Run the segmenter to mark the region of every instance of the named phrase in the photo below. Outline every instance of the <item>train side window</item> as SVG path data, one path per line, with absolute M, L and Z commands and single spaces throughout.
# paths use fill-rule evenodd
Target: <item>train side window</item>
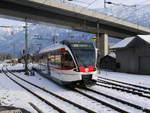
M 55 55 L 55 62 L 57 66 L 60 66 L 61 64 L 61 55 Z
M 75 67 L 72 57 L 69 53 L 70 52 L 66 52 L 62 55 L 61 59 L 62 63 L 62 67 L 65 68 L 74 68 Z
M 57 52 L 53 52 L 48 55 L 48 62 L 53 65 L 60 67 L 61 65 L 61 54 L 60 53 L 56 51 Z
M 55 62 L 55 55 L 51 54 L 49 54 L 48 57 L 48 62 L 52 64 L 56 63 Z

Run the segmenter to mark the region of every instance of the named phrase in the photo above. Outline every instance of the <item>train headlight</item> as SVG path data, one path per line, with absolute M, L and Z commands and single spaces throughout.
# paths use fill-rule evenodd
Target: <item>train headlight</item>
M 85 72 L 89 72 L 89 69 L 87 68 L 85 68 Z

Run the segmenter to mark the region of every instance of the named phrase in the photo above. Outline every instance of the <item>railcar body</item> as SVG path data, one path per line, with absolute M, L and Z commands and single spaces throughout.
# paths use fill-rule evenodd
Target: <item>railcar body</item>
M 45 76 L 48 78 L 52 79 L 58 83 L 60 84 L 67 85 L 69 84 L 74 85 L 91 85 L 95 84 L 97 79 L 96 62 L 96 50 L 92 42 L 88 41 L 69 41 L 65 40 L 53 45 L 43 49 L 40 51 L 38 57 L 37 55 L 39 65 L 35 68 L 39 71 Z

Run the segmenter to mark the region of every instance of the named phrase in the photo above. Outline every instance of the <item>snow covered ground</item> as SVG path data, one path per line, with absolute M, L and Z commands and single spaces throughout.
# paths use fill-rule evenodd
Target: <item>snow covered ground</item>
M 143 86 L 148 87 L 150 87 L 150 75 L 140 75 L 134 74 L 124 73 L 116 72 L 106 71 L 102 70 L 100 74 L 101 77 L 107 78 L 111 79 L 125 82 L 129 83 Z
M 31 113 L 36 113 L 36 111 L 30 106 L 29 102 L 33 103 L 38 107 L 45 113 L 53 113 L 57 112 L 52 108 L 48 106 L 43 102 L 38 99 L 28 92 L 17 85 L 6 77 L 4 74 L 0 73 L 0 104 L 5 105 L 19 107 L 24 108 L 27 110 L 33 112 Z M 26 76 L 23 72 L 21 73 L 14 73 L 20 77 L 25 79 L 37 85 L 55 93 L 72 101 L 78 103 L 83 106 L 95 111 L 99 113 L 115 113 L 116 111 L 101 104 L 82 95 L 68 89 L 61 87 L 58 85 L 47 79 L 40 76 L 40 75 L 36 73 L 35 76 Z M 103 87 L 98 86 L 94 86 L 90 88 L 108 95 L 110 95 L 137 105 L 143 106 L 145 108 L 150 108 L 150 99 L 146 99 L 146 98 L 124 92 L 119 91 L 105 88 Z M 148 87 L 150 87 L 150 76 L 144 75 L 136 75 L 124 73 L 113 72 L 105 71 L 101 71 L 101 73 L 97 75 L 103 77 L 107 78 L 126 82 L 140 85 Z M 71 105 L 45 93 L 37 89 L 35 89 L 31 86 L 23 82 L 12 76 L 14 79 L 25 85 L 31 89 L 32 90 L 39 94 L 43 97 L 57 105 L 61 108 L 65 109 L 67 112 L 72 113 L 77 113 L 85 112 Z M 87 91 L 87 93 L 89 93 L 97 98 L 99 98 L 102 100 L 109 102 L 122 108 L 130 112 L 135 112 L 133 113 L 142 112 L 140 111 L 135 109 L 117 102 L 115 102 L 102 96 L 96 95 Z M 8 69 L 10 70 L 23 69 L 23 65 L 22 64 L 18 64 L 13 66 L 9 64 Z M 4 64 L 0 64 L 0 69 L 2 68 Z M 30 69 L 31 67 L 33 65 L 30 65 Z
M 41 110 L 45 110 L 49 109 L 49 112 L 55 111 L 51 108 L 48 107 L 50 106 L 46 106 L 43 102 L 39 100 L 35 97 L 29 93 L 25 90 L 21 88 L 21 87 L 17 85 L 9 79 L 3 74 L 0 74 L 0 103 L 1 105 L 12 106 L 17 107 L 24 108 L 29 111 L 33 113 L 37 113 L 30 105 L 29 103 L 33 103 L 37 106 L 41 106 Z

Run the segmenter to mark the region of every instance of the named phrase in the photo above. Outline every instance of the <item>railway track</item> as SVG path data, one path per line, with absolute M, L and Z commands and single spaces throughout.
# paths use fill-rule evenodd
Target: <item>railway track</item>
M 103 82 L 102 84 L 97 83 L 96 85 L 99 86 L 111 89 L 113 89 L 124 92 L 130 93 L 134 95 L 138 95 L 138 96 L 150 99 L 150 96 L 146 95 L 143 95 L 143 93 L 132 91 L 125 89 L 120 88 L 112 86 L 109 86 L 105 85 L 105 82 L 103 86 Z
M 102 104 L 105 105 L 105 106 L 115 110 L 116 111 L 124 113 L 129 113 L 127 111 L 115 106 L 100 100 L 100 99 L 95 98 L 80 91 L 76 89 L 73 89 L 73 91 L 77 92 L 83 95 L 84 96 L 85 96 L 95 101 L 97 101 L 97 102 Z M 28 83 L 37 87 L 41 89 L 41 87 L 38 86 L 23 79 L 15 75 L 14 73 L 10 72 L 12 74 L 16 77 Z M 84 110 L 89 113 L 95 113 L 95 112 L 86 108 L 81 108 Z M 51 92 L 50 93 L 54 96 L 55 96 L 59 98 L 63 98 Z M 43 90 L 47 92 L 50 92 L 46 90 L 42 88 L 42 91 Z M 76 106 L 80 108 L 80 106 L 76 105 Z M 64 97 L 65 101 L 66 101 L 66 100 Z M 8 69 L 7 71 L 9 71 Z M 68 99 L 67 101 L 69 101 Z
M 36 97 L 40 100 L 44 102 L 49 106 L 53 108 L 57 111 L 61 113 L 65 113 L 67 112 L 58 107 L 53 104 L 40 96 L 35 93 L 21 84 L 15 80 L 10 77 L 7 73 L 7 72 L 2 69 L 2 71 L 8 78 L 21 87 L 26 90 L 30 93 Z
M 74 91 L 77 92 L 82 95 L 88 97 L 88 98 L 98 102 L 99 103 L 103 104 L 101 105 L 105 105 L 105 106 L 110 108 L 116 111 L 123 113 L 128 113 L 128 111 L 124 110 L 109 103 L 108 103 L 96 98 L 85 93 L 76 88 L 77 89 L 72 88 L 74 89 L 70 88 Z M 41 74 L 41 76 L 42 76 L 42 75 Z M 43 75 L 43 77 L 44 77 L 44 76 Z
M 118 84 L 107 80 L 99 79 L 98 78 L 98 83 L 95 85 L 101 86 L 107 88 L 119 90 L 124 92 L 131 93 L 135 95 L 141 96 L 146 98 L 150 99 L 150 92 L 148 91 L 146 91 L 139 89 L 131 87 Z
M 98 102 L 110 108 L 115 110 L 116 111 L 123 113 L 127 113 L 129 112 L 125 110 L 120 108 L 121 107 L 118 107 L 107 102 L 101 100 L 97 98 L 95 98 L 95 97 L 83 92 L 84 91 L 79 91 L 81 90 L 77 88 L 72 90 L 74 90 L 74 91 L 79 93 L 85 96 Z
M 123 104 L 125 104 L 131 107 L 142 111 L 148 113 L 150 112 L 150 109 L 144 108 L 141 106 L 139 106 L 135 104 L 133 104 L 129 102 L 116 98 L 105 94 L 91 89 L 90 88 L 86 88 L 86 90 L 90 91 L 95 93 L 106 97 L 110 99 L 114 100 Z M 121 108 L 107 102 L 101 100 L 97 98 L 95 98 L 95 97 L 85 93 L 76 88 L 77 89 L 71 89 L 85 96 L 98 102 L 102 104 L 115 110 L 119 112 L 125 113 L 129 112 L 128 111 L 121 109 Z
M 121 99 L 108 95 L 98 91 L 94 90 L 90 88 L 87 88 L 85 89 L 89 91 L 97 94 L 105 97 L 113 100 L 121 103 L 125 105 L 129 105 L 128 106 L 144 111 L 142 112 L 150 113 L 150 109 L 144 108 L 141 106 L 131 103 Z
M 118 87 L 126 89 L 135 91 L 140 92 L 147 94 L 150 94 L 150 91 L 140 90 L 142 89 L 133 88 L 129 86 L 126 86 L 114 83 L 108 81 L 102 80 L 99 79 L 98 82 L 105 83 L 109 85 L 117 86 Z
M 39 89 L 47 93 L 56 97 L 56 98 L 60 98 L 58 99 L 65 101 L 63 102 L 68 102 L 70 104 L 74 105 L 76 107 L 89 113 L 96 113 L 96 112 L 80 105 L 80 104 L 75 103 L 65 98 L 58 95 L 43 88 L 36 85 L 21 78 L 17 76 L 13 73 L 7 70 L 9 73 L 21 80 Z M 67 112 L 63 110 L 50 102 L 46 100 L 29 89 L 18 82 L 12 78 L 5 72 L 3 71 L 6 76 L 20 86 L 26 90 L 31 93 L 35 96 L 39 98 L 39 99 L 43 101 L 47 104 L 52 107 L 56 110 L 61 113 L 65 113 Z
M 106 78 L 102 77 L 98 77 L 98 78 L 106 80 L 111 81 L 118 83 L 120 83 L 126 85 L 132 86 L 136 88 L 141 88 L 142 89 L 149 90 L 150 92 L 150 88 L 138 85 L 133 84 L 120 81 Z
M 150 91 L 149 88 L 146 87 L 144 88 L 144 91 L 142 86 L 134 85 L 133 84 L 129 84 L 129 83 L 124 83 L 125 82 L 115 81 L 116 80 L 106 79 L 106 78 L 105 79 L 104 78 L 100 78 L 98 81 L 104 82 L 110 85 L 114 85 L 114 86 L 122 87 L 122 88 L 126 88 L 126 89 L 133 90 L 133 91 L 141 92 L 146 94 L 150 94 Z M 121 84 L 124 84 L 124 85 Z M 141 87 L 142 87 L 142 90 Z M 118 84 L 118 83 L 120 83 Z M 115 83 L 114 82 L 115 82 Z M 125 85 L 125 86 L 124 85 Z M 148 90 L 148 91 L 147 90 Z
M 23 81 L 28 83 L 29 84 L 34 86 L 50 94 L 51 95 L 52 95 L 64 101 L 74 105 L 74 106 L 78 107 L 78 108 L 90 113 L 95 113 L 95 112 L 84 107 L 75 103 L 60 96 L 55 94 L 54 93 L 40 87 L 30 82 L 25 80 L 11 72 L 8 71 L 10 70 L 6 70 L 14 76 Z M 131 107 L 135 108 L 139 110 L 143 110 L 141 111 L 148 113 L 150 112 L 150 110 L 134 104 L 128 102 L 114 97 L 110 96 L 100 92 L 98 92 L 89 88 L 87 88 L 85 89 L 92 92 L 106 97 L 121 103 L 124 104 L 125 104 Z M 121 108 L 109 103 L 103 101 L 97 98 L 95 98 L 95 97 L 85 93 L 84 92 L 77 89 L 72 89 L 75 91 L 87 97 L 100 103 L 110 108 L 122 113 L 128 113 L 128 111 L 121 109 Z

